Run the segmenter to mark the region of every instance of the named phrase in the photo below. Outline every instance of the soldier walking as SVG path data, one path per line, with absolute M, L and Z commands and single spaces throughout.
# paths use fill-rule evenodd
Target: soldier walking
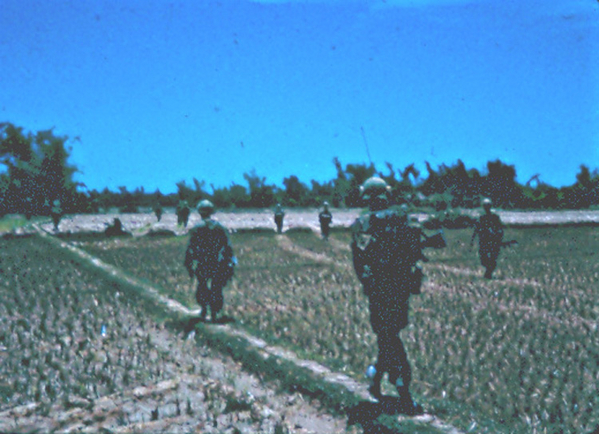
M 233 250 L 226 230 L 221 224 L 210 218 L 214 211 L 214 205 L 208 200 L 202 200 L 197 208 L 203 220 L 190 231 L 190 238 L 185 257 L 184 264 L 191 278 L 196 277 L 198 281 L 196 293 L 196 299 L 201 307 L 200 319 L 205 321 L 209 307 L 212 322 L 217 322 L 219 313 L 224 305 L 223 288 L 233 276 L 236 259 L 233 254 Z
M 160 222 L 163 214 L 163 208 L 160 202 L 158 201 L 156 201 L 155 206 L 154 204 L 153 210 L 158 222 Z
M 177 217 L 177 221 L 178 225 L 182 225 L 185 227 L 187 227 L 189 216 L 191 212 L 191 210 L 187 201 L 188 200 L 181 200 L 178 204 L 176 210 Z
M 322 236 L 324 240 L 328 240 L 329 235 L 330 231 L 330 227 L 332 220 L 332 215 L 329 209 L 329 204 L 326 200 L 323 204 L 323 210 L 319 214 L 319 220 L 321 231 Z
M 55 232 L 58 231 L 59 223 L 63 215 L 63 211 L 61 205 L 61 203 L 59 199 L 55 199 L 51 208 L 50 212 Z
M 274 215 L 274 219 L 277 229 L 277 233 L 281 234 L 282 232 L 283 222 L 285 214 L 285 213 L 282 209 L 282 208 L 279 202 L 276 206 Z
M 355 271 L 369 300 L 371 326 L 377 336 L 378 354 L 376 365 L 369 368 L 372 380 L 369 390 L 373 397 L 380 401 L 383 397 L 381 393 L 381 382 L 386 371 L 390 382 L 396 387 L 399 395 L 400 410 L 410 415 L 423 414 L 423 408 L 413 400 L 409 389 L 412 373 L 405 349 L 399 334 L 408 324 L 409 296 L 419 293 L 424 274 L 418 264 L 418 260 L 426 260 L 422 252 L 423 247 L 445 247 L 445 242 L 441 233 L 434 237 L 428 238 L 419 227 L 409 226 L 406 213 L 388 208 L 388 185 L 382 178 L 371 177 L 361 187 L 362 198 L 368 203 L 368 212 L 359 217 L 352 225 L 352 238 L 351 247 Z
M 494 271 L 497 265 L 497 260 L 502 246 L 503 234 L 503 227 L 499 216 L 491 211 L 492 203 L 491 199 L 485 198 L 482 202 L 484 213 L 475 224 L 474 232 L 470 241 L 471 249 L 477 235 L 479 239 L 479 256 L 481 264 L 486 270 L 484 276 L 487 279 L 491 279 Z

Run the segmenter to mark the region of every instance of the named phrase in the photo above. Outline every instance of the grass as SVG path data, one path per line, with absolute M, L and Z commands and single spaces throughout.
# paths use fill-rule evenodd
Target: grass
M 506 238 L 519 240 L 519 246 L 503 250 L 495 280 L 484 281 L 475 250 L 468 249 L 471 230 L 447 230 L 448 248 L 427 253 L 431 260 L 425 267 L 427 278 L 422 295 L 411 299 L 411 324 L 402 334 L 414 371 L 413 390 L 432 413 L 439 414 L 457 426 L 477 432 L 571 432 L 590 431 L 599 424 L 599 402 L 595 388 L 599 375 L 599 355 L 597 292 L 599 285 L 599 234 L 591 228 L 507 229 Z M 368 320 L 368 305 L 352 270 L 348 233 L 334 233 L 328 244 L 312 234 L 296 233 L 280 236 L 265 234 L 233 234 L 232 240 L 239 263 L 234 280 L 226 289 L 226 312 L 235 318 L 239 325 L 267 340 L 296 350 L 302 356 L 323 362 L 330 367 L 361 379 L 364 368 L 376 358 L 376 344 Z M 161 287 L 174 298 L 191 307 L 195 307 L 192 288 L 182 263 L 187 237 L 163 239 L 132 239 L 84 244 L 87 250 L 103 259 Z
M 0 218 L 0 233 L 11 232 L 21 227 L 27 226 L 34 223 L 45 222 L 49 220 L 47 217 L 33 217 L 28 221 L 24 216 L 20 215 L 10 215 Z

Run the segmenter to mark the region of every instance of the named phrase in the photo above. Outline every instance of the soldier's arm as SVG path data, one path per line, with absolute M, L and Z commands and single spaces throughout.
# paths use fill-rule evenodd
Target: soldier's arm
M 184 265 L 187 270 L 190 277 L 193 277 L 194 272 L 193 261 L 193 251 L 190 245 L 186 251 Z
M 195 258 L 194 249 L 194 242 L 193 244 L 194 233 L 192 232 L 191 234 L 189 243 L 185 254 L 184 265 L 187 270 L 190 277 L 193 277 L 194 273 L 194 265 L 193 263 Z
M 233 262 L 234 254 L 233 248 L 229 238 L 227 230 L 220 224 L 216 224 L 215 229 L 218 233 L 218 243 L 222 248 L 223 262 L 229 264 Z
M 503 237 L 504 232 L 503 227 L 503 225 L 498 215 L 496 218 L 496 222 L 498 238 L 501 240 Z
M 351 245 L 352 257 L 354 269 L 358 278 L 363 285 L 367 285 L 371 280 L 372 276 L 369 264 L 367 262 L 364 249 L 359 246 L 358 240 L 360 233 L 360 226 L 356 222 L 352 227 L 352 240 Z

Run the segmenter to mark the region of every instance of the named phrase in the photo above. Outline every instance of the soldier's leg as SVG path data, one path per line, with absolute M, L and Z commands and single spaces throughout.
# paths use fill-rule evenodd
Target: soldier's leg
M 209 290 L 206 279 L 199 279 L 197 288 L 196 293 L 196 299 L 201 308 L 200 317 L 202 320 L 206 318 L 209 301 Z
M 398 392 L 401 408 L 402 411 L 409 415 L 417 415 L 423 413 L 423 408 L 413 400 L 409 388 L 412 377 L 412 372 L 403 343 L 398 335 L 391 339 L 390 345 L 395 357 L 396 365 L 389 370 L 389 381 L 394 384 Z
M 375 368 L 375 374 L 371 380 L 371 383 L 368 390 L 372 396 L 378 400 L 382 399 L 381 387 L 381 383 L 385 372 L 388 372 L 391 366 L 390 344 L 388 336 L 383 331 L 377 334 L 378 353 Z
M 385 371 L 380 371 L 378 367 L 378 362 L 375 368 L 376 371 L 374 376 L 371 380 L 371 383 L 368 390 L 371 395 L 378 400 L 382 399 L 381 386 L 381 382 Z
M 484 277 L 491 280 L 493 272 L 496 268 L 497 264 L 497 259 L 499 255 L 499 249 L 490 247 L 485 250 L 484 261 L 483 265 L 486 269 Z M 482 258 L 481 261 L 482 263 Z
M 412 374 L 411 369 L 403 343 L 398 335 L 389 338 L 389 357 L 393 359 L 393 365 L 389 371 L 389 381 L 396 386 L 401 398 L 406 393 L 409 395 L 408 389 L 411 382 Z
M 480 261 L 481 265 L 485 268 L 485 272 L 484 277 L 488 279 L 491 278 L 492 270 L 489 272 L 490 268 L 495 269 L 492 266 L 491 253 L 490 249 L 486 246 L 481 246 L 479 249 L 479 253 Z
M 210 297 L 211 317 L 212 321 L 216 321 L 219 314 L 223 307 L 224 303 L 223 289 L 226 282 L 223 282 L 222 279 L 217 278 L 213 278 L 211 282 L 210 289 Z

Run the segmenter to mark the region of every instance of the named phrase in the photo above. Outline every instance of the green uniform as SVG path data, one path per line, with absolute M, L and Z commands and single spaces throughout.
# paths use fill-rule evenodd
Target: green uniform
M 275 211 L 274 218 L 275 223 L 277 228 L 277 233 L 282 233 L 283 223 L 285 212 L 279 207 L 277 207 Z
M 178 224 L 183 226 L 186 227 L 188 223 L 189 215 L 190 217 L 191 210 L 187 202 L 188 201 L 180 201 L 177 207 L 176 211 Z
M 499 216 L 489 211 L 481 216 L 477 222 L 475 228 L 472 238 L 479 237 L 479 256 L 481 264 L 486 269 L 485 274 L 485 278 L 490 279 L 497 265 L 497 261 L 501 249 L 503 237 L 503 227 Z
M 408 414 L 417 414 L 422 412 L 422 408 L 413 402 L 409 389 L 412 373 L 405 349 L 398 333 L 408 325 L 409 297 L 413 294 L 419 294 L 423 276 L 422 270 L 418 265 L 418 260 L 426 260 L 422 251 L 424 247 L 440 248 L 446 246 L 441 232 L 429 239 L 419 227 L 409 225 L 405 213 L 384 208 L 380 209 L 375 208 L 357 219 L 352 226 L 352 240 L 351 245 L 354 269 L 363 286 L 365 294 L 369 300 L 371 326 L 377 336 L 378 354 L 372 386 L 369 390 L 377 399 L 381 399 L 380 384 L 385 372 L 389 373 L 389 381 L 397 387 L 402 406 Z
M 58 229 L 59 223 L 63 215 L 63 211 L 61 207 L 60 202 L 57 200 L 54 202 L 50 212 L 54 227 L 54 230 L 57 231 Z
M 223 289 L 227 282 L 232 278 L 236 261 L 226 229 L 219 223 L 207 218 L 191 230 L 189 244 L 186 251 L 184 263 L 190 277 L 196 276 L 198 283 L 196 294 L 196 299 L 202 308 L 202 319 L 206 316 L 207 308 L 210 307 L 212 319 L 215 320 L 217 315 L 221 310 L 224 304 Z
M 330 232 L 330 227 L 332 220 L 332 216 L 331 212 L 327 209 L 326 209 L 319 213 L 319 221 L 321 229 L 321 232 L 324 239 L 328 239 Z
M 157 218 L 157 221 L 160 222 L 163 213 L 163 209 L 161 205 L 160 204 L 156 204 L 153 209 L 154 212 Z

